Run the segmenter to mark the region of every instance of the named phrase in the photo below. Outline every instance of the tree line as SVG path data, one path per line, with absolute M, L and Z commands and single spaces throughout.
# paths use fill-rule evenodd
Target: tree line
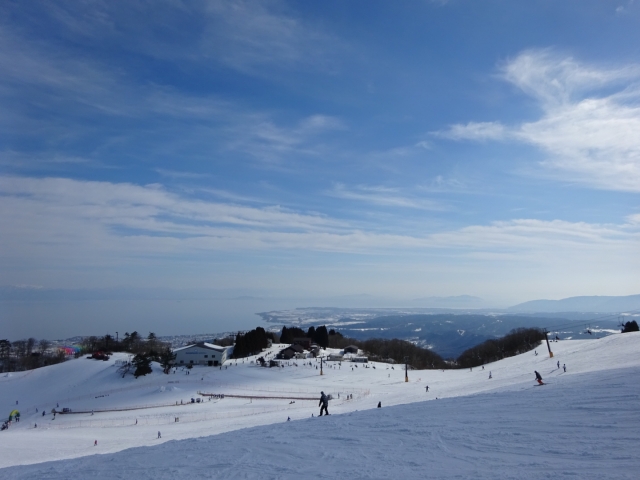
M 82 349 L 82 353 L 105 352 L 127 352 L 135 354 L 147 352 L 151 350 L 159 351 L 171 345 L 167 342 L 163 342 L 159 340 L 154 332 L 150 332 L 146 338 L 141 335 L 136 331 L 131 332 L 133 333 L 126 332 L 122 338 L 115 338 L 111 335 L 97 336 L 91 336 L 85 337 L 81 340 L 80 345 Z
M 274 337 L 271 332 L 267 332 L 261 327 L 257 327 L 256 329 L 243 333 L 240 332 L 236 335 L 235 344 L 233 351 L 233 358 L 242 358 L 259 353 L 264 349 L 268 347 L 269 340 L 274 341 Z
M 329 333 L 326 326 L 321 326 L 316 329 L 314 326 L 310 326 L 306 332 L 302 329 L 298 327 L 289 327 L 283 326 L 280 337 L 280 343 L 284 343 L 289 344 L 293 343 L 296 338 L 309 338 L 313 342 L 323 348 L 327 348 L 329 345 Z M 335 333 L 335 331 L 331 330 Z
M 358 340 L 344 336 L 340 333 L 333 330 L 329 330 L 329 347 L 343 349 L 348 346 L 353 345 L 364 351 L 369 359 L 374 361 L 387 362 L 391 360 L 396 363 L 408 363 L 412 368 L 419 369 L 441 369 L 450 367 L 441 356 L 430 350 L 422 348 L 408 341 L 397 339 L 379 339 Z
M 544 333 L 538 328 L 518 328 L 513 330 L 505 336 L 497 339 L 491 339 L 484 342 L 463 352 L 456 361 L 457 366 L 461 368 L 469 368 L 489 363 L 529 351 L 539 345 L 545 337 Z
M 51 342 L 44 339 L 38 340 L 33 338 L 11 341 L 4 339 L 0 340 L 0 371 L 4 372 L 29 370 L 62 362 L 66 359 L 65 352 L 60 350 L 51 348 Z
M 435 352 L 419 347 L 408 341 L 396 339 L 378 339 L 358 340 L 346 337 L 333 330 L 329 330 L 329 347 L 343 349 L 349 345 L 353 345 L 364 351 L 371 360 L 386 361 L 390 359 L 397 363 L 405 363 L 405 361 L 414 368 L 421 369 L 469 368 L 489 363 L 526 352 L 538 346 L 545 337 L 543 331 L 537 328 L 518 328 L 501 338 L 488 340 L 476 346 L 466 350 L 456 360 L 445 360 Z

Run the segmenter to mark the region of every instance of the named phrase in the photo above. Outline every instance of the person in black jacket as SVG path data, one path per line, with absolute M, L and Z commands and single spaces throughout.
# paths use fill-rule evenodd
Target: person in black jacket
M 326 396 L 324 392 L 321 392 L 321 396 L 319 404 L 320 408 L 320 413 L 319 417 L 323 415 L 323 409 L 327 416 L 328 414 L 329 416 L 328 410 L 328 406 L 329 400 L 328 396 Z
M 539 372 L 535 371 L 534 372 L 536 376 L 536 379 L 541 386 L 543 383 L 542 378 Z

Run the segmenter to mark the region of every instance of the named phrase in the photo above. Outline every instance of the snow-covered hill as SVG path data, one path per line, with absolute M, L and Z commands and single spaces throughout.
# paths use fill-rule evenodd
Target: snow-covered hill
M 636 478 L 640 463 L 635 452 L 640 436 L 640 383 L 636 380 L 640 370 L 640 333 L 614 335 L 597 340 L 553 342 L 554 359 L 550 359 L 544 346 L 531 352 L 470 371 L 410 371 L 408 384 L 400 367 L 376 363 L 367 368 L 329 363 L 321 377 L 315 363 L 268 370 L 247 362 L 221 369 L 195 368 L 189 376 L 181 372 L 167 376 L 160 373 L 138 379 L 118 377 L 112 361 L 75 360 L 48 368 L 0 377 L 0 405 L 9 412 L 18 400 L 23 419 L 0 434 L 0 462 L 2 478 L 49 478 L 88 477 L 159 479 L 185 476 L 239 478 L 470 478 Z M 316 418 L 319 390 L 334 394 L 329 418 Z M 174 405 L 197 396 L 197 390 L 227 394 L 225 398 L 197 404 Z M 41 410 L 57 406 L 88 411 L 77 415 L 41 416 Z M 174 406 L 102 413 L 98 409 L 129 408 L 162 403 Z M 534 387 L 533 370 L 540 371 L 548 385 Z

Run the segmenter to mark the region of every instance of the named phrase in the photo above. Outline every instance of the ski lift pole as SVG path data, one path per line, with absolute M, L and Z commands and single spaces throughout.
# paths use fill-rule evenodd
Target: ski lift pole
M 405 382 L 409 382 L 408 375 L 408 361 L 409 357 L 407 356 L 404 357 L 405 363 Z
M 323 357 L 320 357 L 321 362 L 320 375 L 323 375 Z
M 554 356 L 552 351 L 551 350 L 548 338 L 548 332 L 545 328 L 543 332 L 544 333 L 550 357 L 551 359 Z

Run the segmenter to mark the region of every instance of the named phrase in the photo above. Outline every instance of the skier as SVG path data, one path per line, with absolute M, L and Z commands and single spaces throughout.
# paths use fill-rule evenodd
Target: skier
M 492 374 L 491 371 L 488 378 L 491 379 L 492 379 Z
M 558 360 L 557 365 L 558 370 L 560 367 L 560 363 Z
M 566 374 L 566 364 L 563 364 L 563 369 Z
M 319 401 L 319 405 L 320 407 L 321 405 L 319 417 L 323 415 L 323 411 L 328 415 L 329 415 L 328 410 L 328 405 L 329 399 L 322 390 L 321 394 L 320 403 Z
M 158 435 L 157 438 L 160 439 L 161 437 L 161 433 L 162 432 L 158 431 Z
M 426 388 L 426 392 L 430 391 L 429 390 L 429 386 L 424 387 Z
M 539 372 L 535 371 L 534 372 L 536 376 L 536 379 L 539 385 L 543 385 L 544 384 L 542 380 L 542 378 Z
M 94 442 L 94 446 L 97 446 L 98 443 L 96 439 Z

